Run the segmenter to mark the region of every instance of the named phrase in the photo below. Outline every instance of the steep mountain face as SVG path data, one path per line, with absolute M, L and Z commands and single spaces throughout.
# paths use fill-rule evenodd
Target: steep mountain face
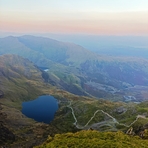
M 30 36 L 23 36 L 19 37 L 9 37 L 0 39 L 0 54 L 13 53 L 27 58 L 40 68 L 45 68 L 49 71 L 43 71 L 43 76 L 45 81 L 61 89 L 71 92 L 71 93 L 79 95 L 94 96 L 98 98 L 103 98 L 116 101 L 129 101 L 140 102 L 147 99 L 148 93 L 148 61 L 147 59 L 127 57 L 117 57 L 105 56 L 97 55 L 91 52 L 80 46 L 71 43 L 67 43 L 61 42 L 47 38 L 38 37 Z

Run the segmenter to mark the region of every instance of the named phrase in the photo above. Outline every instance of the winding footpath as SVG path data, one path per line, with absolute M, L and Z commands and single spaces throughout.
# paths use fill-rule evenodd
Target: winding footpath
M 113 122 L 119 125 L 121 125 L 126 127 L 130 127 L 136 122 L 138 122 L 136 121 L 140 118 L 145 119 L 147 119 L 145 116 L 141 115 L 137 115 L 136 119 L 130 124 L 128 125 L 121 123 L 120 123 L 112 116 L 106 112 L 102 110 L 99 110 L 95 111 L 95 112 L 88 122 L 83 126 L 81 126 L 77 124 L 78 122 L 73 109 L 71 105 L 73 103 L 70 101 L 69 105 L 66 106 L 71 109 L 73 117 L 75 121 L 73 124 L 77 127 L 75 128 L 82 129 L 86 128 L 93 119 L 98 112 L 101 112 L 109 117 L 113 120 Z
M 77 124 L 77 120 L 75 115 L 74 112 L 73 108 L 71 106 L 71 100 L 70 103 L 67 107 L 71 109 L 72 110 L 72 114 L 75 121 L 73 124 L 76 126 Z
M 93 119 L 98 112 L 103 112 L 101 113 L 105 114 L 112 119 L 113 119 L 114 122 L 118 124 L 120 123 L 113 117 L 107 113 L 102 110 L 97 110 L 91 118 L 86 124 L 84 127 L 88 126 L 88 125 Z
M 129 125 L 124 124 L 120 123 L 117 124 L 127 127 L 133 126 L 132 125 L 136 122 L 138 122 L 136 121 L 140 118 L 145 119 L 147 119 L 145 116 L 141 115 L 137 115 L 136 119 Z

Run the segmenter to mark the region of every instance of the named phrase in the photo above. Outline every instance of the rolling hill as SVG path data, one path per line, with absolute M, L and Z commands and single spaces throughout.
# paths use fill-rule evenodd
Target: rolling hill
M 97 56 L 93 53 L 78 45 L 71 43 L 66 43 L 54 40 L 48 38 L 29 36 L 25 36 L 17 37 L 9 36 L 11 37 L 1 38 L 0 41 L 0 54 L 6 54 L 8 53 L 13 54 L 17 54 L 19 55 L 27 58 L 34 63 L 39 66 L 41 66 L 50 67 L 50 63 L 46 62 L 47 61 L 52 61 L 58 63 L 60 63 L 66 65 L 72 63 L 70 64 L 82 63 L 82 62 L 87 60 L 88 59 L 92 59 L 96 58 L 97 60 Z

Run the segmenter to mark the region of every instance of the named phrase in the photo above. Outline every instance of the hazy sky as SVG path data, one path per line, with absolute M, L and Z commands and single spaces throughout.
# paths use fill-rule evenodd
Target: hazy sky
M 148 0 L 0 0 L 0 31 L 7 32 L 22 32 L 27 33 L 31 32 L 31 33 L 35 32 L 42 33 L 78 33 L 87 34 L 110 35 L 148 35 Z

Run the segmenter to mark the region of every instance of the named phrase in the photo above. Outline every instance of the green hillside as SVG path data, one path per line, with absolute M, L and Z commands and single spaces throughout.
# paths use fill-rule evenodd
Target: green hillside
M 0 77 L 1 75 L 0 84 L 0 133 L 1 131 L 0 140 L 0 146 L 5 146 L 15 148 L 20 146 L 27 147 L 31 147 L 42 144 L 47 138 L 50 134 L 53 138 L 55 134 L 60 134 L 68 132 L 76 132 L 82 130 L 92 129 L 100 131 L 121 131 L 140 136 L 140 133 L 147 129 L 148 115 L 147 101 L 139 104 L 133 103 L 113 102 L 102 99 L 98 100 L 92 97 L 81 96 L 75 95 L 51 85 L 50 82 L 45 82 L 45 76 L 47 72 L 41 70 L 36 67 L 33 63 L 28 60 L 16 55 L 0 55 Z M 21 106 L 22 102 L 28 100 L 32 100 L 43 94 L 49 94 L 55 97 L 59 102 L 59 108 L 57 112 L 53 121 L 49 124 L 39 123 L 33 120 L 28 118 L 21 113 Z M 57 74 L 57 76 L 52 73 L 51 80 L 57 79 L 57 84 L 62 81 L 58 79 L 61 77 L 68 84 L 74 83 L 76 85 L 80 85 L 80 79 L 75 78 L 75 73 L 67 76 Z

